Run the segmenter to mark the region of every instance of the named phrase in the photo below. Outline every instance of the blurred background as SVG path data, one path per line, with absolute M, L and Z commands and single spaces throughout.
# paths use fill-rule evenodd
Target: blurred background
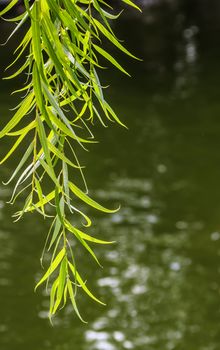
M 41 288 L 35 295 L 33 288 L 42 271 L 39 260 L 48 228 L 48 224 L 35 215 L 29 215 L 17 224 L 13 223 L 11 216 L 23 203 L 19 201 L 13 208 L 5 203 L 9 198 L 13 187 L 4 187 L 1 182 L 8 178 L 16 164 L 14 158 L 0 168 L 0 348 L 10 350 L 50 350 L 121 350 L 125 349 L 144 350 L 218 350 L 220 341 L 220 19 L 220 2 L 215 0 L 144 0 L 139 3 L 143 10 L 142 15 L 128 8 L 113 26 L 119 38 L 125 40 L 125 46 L 142 59 L 142 62 L 131 60 L 117 52 L 111 51 L 131 74 L 132 78 L 125 77 L 111 67 L 100 73 L 104 85 L 111 84 L 106 94 L 113 107 L 130 130 L 126 130 L 111 124 L 107 130 L 95 125 L 95 134 L 100 143 L 90 148 L 90 152 L 80 153 L 91 194 L 104 205 L 113 207 L 121 203 L 121 210 L 112 216 L 100 215 L 85 208 L 94 219 L 94 225 L 91 231 L 101 237 L 118 241 L 115 245 L 96 248 L 96 252 L 103 264 L 104 269 L 98 269 L 87 254 L 76 247 L 80 268 L 92 290 L 107 303 L 106 308 L 95 304 L 82 294 L 79 298 L 79 307 L 84 318 L 89 321 L 88 325 L 81 324 L 69 307 L 59 313 L 52 329 L 47 318 L 48 298 Z M 20 97 L 10 96 L 10 92 L 20 85 L 20 81 L 0 81 L 0 126 L 4 125 L 13 113 L 9 111 Z M 21 32 L 0 49 L 0 68 L 2 77 L 7 64 L 12 60 L 11 54 L 21 36 Z M 7 22 L 0 22 L 1 42 L 5 41 L 12 28 Z M 8 146 L 6 140 L 1 142 L 0 155 L 5 154 Z M 121 5 L 115 0 L 116 9 Z

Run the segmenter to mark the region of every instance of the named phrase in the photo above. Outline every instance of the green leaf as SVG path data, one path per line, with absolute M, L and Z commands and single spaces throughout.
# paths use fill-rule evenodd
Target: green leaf
M 74 310 L 79 318 L 83 323 L 87 323 L 87 322 L 83 320 L 81 316 L 75 301 L 75 297 L 74 296 L 72 284 L 70 280 L 68 278 L 67 282 L 67 286 L 71 302 Z
M 71 205 L 71 209 L 75 211 L 81 215 L 85 220 L 85 223 L 81 223 L 84 225 L 82 226 L 89 227 L 90 227 L 92 223 L 91 219 L 84 213 L 75 207 Z
M 51 289 L 50 294 L 50 318 L 52 315 L 54 306 L 55 298 L 55 297 L 57 290 L 59 282 L 59 277 L 57 277 L 57 278 L 54 282 Z
M 54 169 L 54 168 L 48 165 L 43 159 L 39 159 L 40 163 L 44 169 L 45 171 L 57 187 L 59 188 L 60 186 L 59 182 L 55 174 Z
M 34 208 L 39 208 L 43 205 L 44 206 L 55 198 L 55 190 L 54 190 L 49 193 L 49 194 L 45 196 L 45 194 L 43 200 L 38 202 L 35 204 L 33 205 L 35 206 L 30 206 L 30 207 L 26 209 L 26 212 L 32 211 L 36 209 Z
M 142 12 L 142 11 L 133 1 L 129 0 L 122 0 L 122 1 L 132 7 L 133 7 L 139 11 Z
M 48 146 L 49 150 L 66 164 L 70 165 L 71 167 L 79 169 L 79 166 L 74 164 L 74 163 L 67 158 L 64 153 L 63 153 L 50 142 L 49 141 Z
M 110 54 L 100 47 L 94 44 L 93 45 L 98 52 L 109 61 L 120 70 L 127 75 L 130 76 L 128 72 L 125 70 L 124 69 Z
M 41 40 L 41 36 L 40 23 L 41 23 L 40 19 L 40 15 L 39 2 L 37 1 L 35 1 L 31 12 L 32 16 L 31 20 L 32 36 L 32 44 L 33 54 L 34 58 L 40 72 L 41 71 L 43 75 L 42 67 L 42 57 Z
M 77 238 L 84 247 L 91 255 L 99 266 L 102 267 L 96 255 L 89 245 L 88 245 L 82 237 L 82 236 L 78 230 L 72 226 L 68 228 L 70 232 L 72 232 Z
M 115 37 L 95 18 L 93 18 L 93 20 L 95 24 L 100 31 L 108 40 L 112 42 L 115 46 L 126 54 L 130 56 L 135 59 L 140 60 L 140 59 L 135 56 L 128 51 Z
M 0 165 L 4 163 L 14 152 L 23 140 L 26 135 L 26 133 L 25 133 L 21 135 L 16 141 L 10 150 L 6 155 L 0 162 Z
M 46 272 L 41 279 L 37 284 L 35 288 L 35 290 L 44 282 L 47 280 L 50 275 L 54 272 L 61 262 L 64 257 L 66 252 L 65 248 L 62 248 L 61 250 L 51 264 Z
M 66 281 L 67 273 L 67 259 L 68 258 L 64 257 L 61 263 L 60 268 L 58 279 L 57 296 L 56 301 L 53 308 L 52 313 L 53 314 L 55 314 L 58 308 L 61 303 L 63 296 Z
M 98 239 L 87 234 L 72 226 L 68 221 L 69 220 L 65 220 L 66 226 L 69 231 L 75 233 L 73 232 L 77 232 L 78 236 L 85 240 L 95 243 L 100 244 L 112 244 L 116 242 L 114 241 L 106 241 Z
M 114 213 L 118 211 L 120 209 L 118 208 L 114 210 L 111 210 L 106 208 L 99 204 L 82 191 L 75 185 L 70 181 L 69 180 L 69 185 L 70 189 L 76 196 L 89 205 L 100 211 L 108 213 Z
M 49 167 L 50 167 L 50 172 L 55 176 L 54 170 L 53 168 L 49 150 L 47 137 L 45 131 L 44 126 L 42 122 L 41 118 L 38 114 L 37 117 L 37 129 L 40 141 L 42 147 L 44 152 L 45 158 Z
M 19 109 L 8 123 L 3 129 L 4 130 L 0 131 L 0 138 L 4 137 L 7 133 L 11 131 L 21 120 L 29 111 L 32 107 L 33 106 L 34 96 L 33 92 L 31 92 L 23 101 Z
M 62 225 L 62 224 L 58 216 L 57 217 L 55 223 L 55 227 L 53 233 L 50 243 L 48 250 L 50 250 L 52 246 L 56 240 L 60 232 Z
M 36 177 L 35 178 L 34 180 L 36 185 L 36 190 L 38 195 L 40 206 L 43 213 L 43 215 L 45 215 L 44 206 L 44 201 L 42 189 L 40 184 Z
M 36 122 L 35 120 L 31 122 L 28 125 L 21 129 L 16 131 L 7 133 L 6 135 L 9 136 L 19 136 L 25 134 L 31 130 L 36 127 Z
M 75 277 L 77 281 L 80 285 L 86 294 L 92 299 L 99 303 L 99 304 L 106 305 L 106 304 L 101 301 L 94 296 L 92 292 L 88 289 L 85 283 L 82 279 L 78 272 L 75 268 L 72 263 L 68 262 L 68 264 L 72 272 L 74 277 Z
M 66 117 L 62 110 L 59 106 L 56 100 L 47 87 L 43 82 L 43 87 L 46 95 L 51 105 L 60 117 L 64 123 L 66 125 L 62 126 L 62 129 L 60 130 L 64 129 L 68 135 L 69 133 L 73 139 L 74 138 L 81 146 L 82 141 L 83 142 L 91 143 L 91 141 L 86 140 L 82 139 L 76 135 L 69 121 Z M 54 114 L 53 116 L 53 120 L 54 118 L 57 122 L 57 125 L 61 128 L 60 126 L 61 122 L 60 124 Z
M 6 44 L 21 27 L 26 21 L 28 18 L 28 14 L 29 13 L 25 12 L 22 17 L 22 18 L 18 24 L 17 24 L 15 28 L 11 33 L 4 44 Z
M 17 4 L 19 0 L 11 0 L 9 4 L 1 11 L 0 12 L 0 17 L 7 13 L 8 12 Z
M 4 185 L 8 185 L 16 176 L 26 162 L 30 156 L 32 152 L 34 147 L 34 143 L 32 141 L 31 143 L 28 147 L 24 154 L 19 163 L 15 169 L 13 173 L 8 181 L 3 183 Z

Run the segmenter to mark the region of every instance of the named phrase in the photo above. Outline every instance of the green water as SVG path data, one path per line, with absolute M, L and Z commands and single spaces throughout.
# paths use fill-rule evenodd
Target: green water
M 123 20 L 117 30 L 123 38 L 127 32 L 127 45 L 134 48 L 145 59 L 143 63 L 124 62 L 132 73 L 132 80 L 113 71 L 105 72 L 104 81 L 112 83 L 107 93 L 112 104 L 129 127 L 128 131 L 113 125 L 107 129 L 96 128 L 95 132 L 101 144 L 91 147 L 91 152 L 80 154 L 87 167 L 86 175 L 93 197 L 109 207 L 121 204 L 121 212 L 108 216 L 90 212 L 94 219 L 94 231 L 97 235 L 116 240 L 116 245 L 95 249 L 105 268 L 99 270 L 85 253 L 79 252 L 80 266 L 92 289 L 107 303 L 106 308 L 95 304 L 82 295 L 79 299 L 79 307 L 88 324 L 84 325 L 74 316 L 70 306 L 60 312 L 51 328 L 47 317 L 48 299 L 42 289 L 34 294 L 34 286 L 41 273 L 39 259 L 47 230 L 47 224 L 37 216 L 31 214 L 17 224 L 12 223 L 11 215 L 22 204 L 18 202 L 14 208 L 5 204 L 12 188 L 0 185 L 0 349 L 5 350 L 72 350 L 120 350 L 124 349 L 147 350 L 218 350 L 220 339 L 220 137 L 220 57 L 218 28 L 207 28 L 205 19 L 199 30 L 194 23 L 184 23 L 174 31 L 170 11 L 165 14 L 159 10 L 155 21 L 147 20 L 154 12 L 145 13 L 145 20 L 132 18 Z M 8 110 L 13 104 L 7 94 L 16 83 L 0 84 L 0 98 L 1 126 L 5 123 L 11 114 Z M 16 159 L 2 166 L 0 172 L 1 181 L 7 179 L 15 165 Z M 4 47 L 1 58 L 2 67 L 8 60 L 8 51 Z M 2 156 L 8 147 L 6 141 L 1 141 L 0 152 Z M 132 28 L 136 29 L 136 39 L 132 33 Z

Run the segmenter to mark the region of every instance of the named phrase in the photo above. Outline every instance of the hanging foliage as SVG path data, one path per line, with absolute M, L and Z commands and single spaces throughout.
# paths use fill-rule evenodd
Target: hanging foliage
M 68 216 L 75 212 L 81 216 L 85 229 L 92 225 L 91 219 L 75 205 L 76 198 L 99 211 L 112 214 L 115 210 L 108 209 L 99 204 L 89 196 L 82 168 L 78 160 L 75 149 L 78 145 L 85 149 L 95 141 L 91 128 L 95 118 L 104 126 L 109 122 L 116 122 L 123 125 L 105 98 L 97 71 L 101 68 L 99 60 L 101 56 L 124 73 L 128 74 L 122 66 L 102 46 L 102 38 L 106 39 L 126 54 L 135 58 L 116 37 L 109 22 L 120 16 L 113 14 L 112 7 L 102 0 L 36 0 L 32 2 L 24 0 L 25 8 L 23 13 L 14 18 L 6 19 L 17 23 L 9 38 L 14 35 L 25 23 L 25 34 L 15 52 L 16 56 L 11 68 L 21 57 L 25 58 L 23 64 L 7 80 L 25 73 L 28 77 L 25 85 L 18 92 L 24 95 L 13 116 L 0 132 L 0 138 L 9 137 L 15 141 L 0 163 L 4 163 L 15 151 L 27 137 L 29 144 L 6 184 L 16 181 L 10 202 L 13 203 L 21 194 L 26 196 L 22 210 L 15 214 L 15 220 L 19 220 L 24 214 L 36 212 L 52 221 L 45 247 L 52 252 L 49 267 L 35 287 L 37 288 L 44 283 L 49 284 L 50 298 L 50 319 L 69 299 L 77 315 L 82 319 L 78 310 L 76 301 L 77 285 L 92 299 L 102 304 L 92 293 L 80 274 L 75 262 L 71 240 L 74 236 L 99 264 L 98 260 L 90 244 L 106 244 L 111 243 L 93 237 L 68 221 Z M 0 13 L 1 17 L 13 9 L 20 0 L 12 0 Z M 74 180 L 79 175 L 83 178 L 84 189 L 79 188 Z M 129 0 L 123 0 L 123 2 L 138 9 L 136 5 Z M 52 189 L 47 193 L 48 186 Z

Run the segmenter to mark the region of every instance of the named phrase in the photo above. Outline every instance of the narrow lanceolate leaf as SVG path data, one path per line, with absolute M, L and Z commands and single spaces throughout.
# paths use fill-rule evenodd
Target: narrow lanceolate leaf
M 49 150 L 60 159 L 67 164 L 74 168 L 80 169 L 79 168 L 79 167 L 80 166 L 76 165 L 65 156 L 64 153 L 63 153 L 50 142 L 49 141 L 48 146 Z
M 110 62 L 120 70 L 127 75 L 130 76 L 128 72 L 112 57 L 109 53 L 97 45 L 95 44 L 93 44 L 93 45 L 98 52 L 103 56 Z
M 17 175 L 29 158 L 32 152 L 34 147 L 34 143 L 32 141 L 31 143 L 28 147 L 21 159 L 19 163 L 13 172 L 9 180 L 8 181 L 3 183 L 4 185 L 8 185 Z
M 59 277 L 57 277 L 57 278 L 54 282 L 51 289 L 50 294 L 50 318 L 52 315 L 54 307 L 55 297 L 57 290 L 59 282 Z
M 87 323 L 87 322 L 83 320 L 78 309 L 75 299 L 74 293 L 73 291 L 73 287 L 71 282 L 68 278 L 67 282 L 67 286 L 71 302 L 74 310 L 79 318 L 83 323 Z
M 54 230 L 52 236 L 48 249 L 49 251 L 50 249 L 56 240 L 58 236 L 60 233 L 60 231 L 62 227 L 62 223 L 57 215 L 55 222 Z
M 7 136 L 19 136 L 25 134 L 26 134 L 36 126 L 36 121 L 33 121 L 28 124 L 28 125 L 21 129 L 17 130 L 16 131 L 7 133 Z
M 18 23 L 15 28 L 11 33 L 4 44 L 5 44 L 13 37 L 26 21 L 28 18 L 28 14 L 29 13 L 25 12 L 24 13 L 21 20 Z M 15 20 L 16 22 L 16 19 Z
M 108 40 L 112 42 L 115 46 L 126 54 L 134 58 L 140 60 L 137 57 L 132 54 L 121 44 L 120 43 L 104 26 L 95 18 L 93 20 L 95 24 L 100 31 Z
M 142 12 L 142 11 L 135 3 L 130 0 L 122 0 L 122 1 L 132 7 L 133 7 L 139 11 Z
M 49 147 L 48 146 L 48 142 L 46 134 L 43 123 L 40 116 L 38 114 L 37 117 L 37 129 L 40 141 L 44 152 L 45 158 L 47 162 L 47 163 L 50 167 L 53 174 L 54 174 L 53 167 L 52 168 L 52 163 L 50 155 Z
M 40 5 L 38 1 L 35 1 L 33 6 L 32 15 L 32 20 L 31 24 L 32 32 L 32 45 L 33 55 L 36 63 L 40 72 L 41 68 L 42 70 L 42 52 L 41 41 L 40 36 L 41 38 L 40 25 Z
M 85 222 L 82 222 L 83 226 L 86 227 L 90 227 L 92 223 L 91 219 L 84 213 L 75 207 L 71 205 L 71 208 L 73 212 L 75 211 L 80 214 L 83 218 Z
M 77 281 L 84 291 L 90 298 L 103 305 L 105 305 L 105 303 L 104 303 L 94 296 L 92 292 L 90 291 L 86 285 L 86 284 L 82 279 L 78 272 L 75 268 L 72 263 L 68 262 L 70 263 L 68 263 L 70 268 L 72 272 L 74 277 L 75 277 Z
M 38 196 L 41 210 L 44 215 L 45 215 L 44 205 L 44 201 L 42 189 L 40 183 L 37 179 L 36 177 L 35 179 L 36 189 Z
M 0 132 L 0 138 L 4 137 L 7 133 L 11 131 L 21 120 L 30 110 L 32 108 L 33 104 L 34 95 L 32 91 L 23 101 L 20 107 L 12 118 L 4 128 Z
M 35 204 L 31 206 L 26 209 L 26 212 L 31 211 L 32 211 L 36 208 L 40 208 L 43 205 L 44 206 L 55 198 L 55 190 L 54 190 L 49 193 L 49 194 L 45 196 L 45 194 L 43 200 L 38 202 Z
M 60 265 L 60 267 L 58 279 L 58 283 L 56 300 L 52 311 L 52 314 L 55 314 L 62 301 L 63 297 L 64 290 L 67 276 L 67 259 L 65 256 Z
M 114 213 L 118 211 L 120 209 L 118 208 L 113 210 L 109 209 L 106 208 L 101 205 L 92 199 L 75 185 L 70 181 L 69 180 L 69 185 L 70 189 L 76 196 L 89 205 L 100 211 L 108 213 Z
M 69 220 L 65 220 L 66 226 L 69 231 L 74 233 L 75 232 L 83 239 L 94 243 L 101 244 L 109 244 L 116 243 L 113 241 L 106 241 L 98 239 L 87 234 L 78 229 L 73 227 L 68 221 Z
M 1 11 L 0 12 L 0 17 L 7 13 L 8 12 L 17 4 L 19 0 L 11 0 L 9 4 Z
M 37 284 L 35 288 L 35 290 L 44 282 L 47 280 L 50 275 L 54 272 L 61 262 L 65 255 L 65 248 L 62 248 L 61 250 L 53 261 L 48 269 L 44 275 L 41 279 Z
M 82 143 L 80 142 L 89 142 L 89 141 L 82 139 L 76 135 L 69 121 L 62 110 L 58 104 L 56 100 L 47 87 L 46 84 L 43 83 L 43 85 L 44 91 L 51 105 L 57 113 L 71 133 L 73 138 L 80 144 Z
M 96 255 L 92 249 L 82 237 L 83 236 L 78 233 L 78 230 L 73 227 L 72 227 L 71 231 L 76 237 L 78 239 L 82 245 L 90 254 L 99 266 L 102 267 L 102 266 L 99 261 Z
M 54 168 L 49 165 L 42 159 L 39 160 L 43 168 L 50 178 L 54 183 L 56 186 L 57 187 L 59 188 L 60 186 L 59 182 L 54 171 Z
M 26 135 L 26 133 L 23 133 L 16 141 L 4 158 L 0 161 L 0 165 L 4 163 L 14 152 L 23 140 Z
M 41 84 L 41 80 L 38 68 L 36 62 L 34 62 L 33 67 L 33 75 L 32 73 L 33 79 L 33 85 L 36 101 L 37 106 L 42 114 L 44 113 L 45 109 L 44 105 L 44 101 Z

